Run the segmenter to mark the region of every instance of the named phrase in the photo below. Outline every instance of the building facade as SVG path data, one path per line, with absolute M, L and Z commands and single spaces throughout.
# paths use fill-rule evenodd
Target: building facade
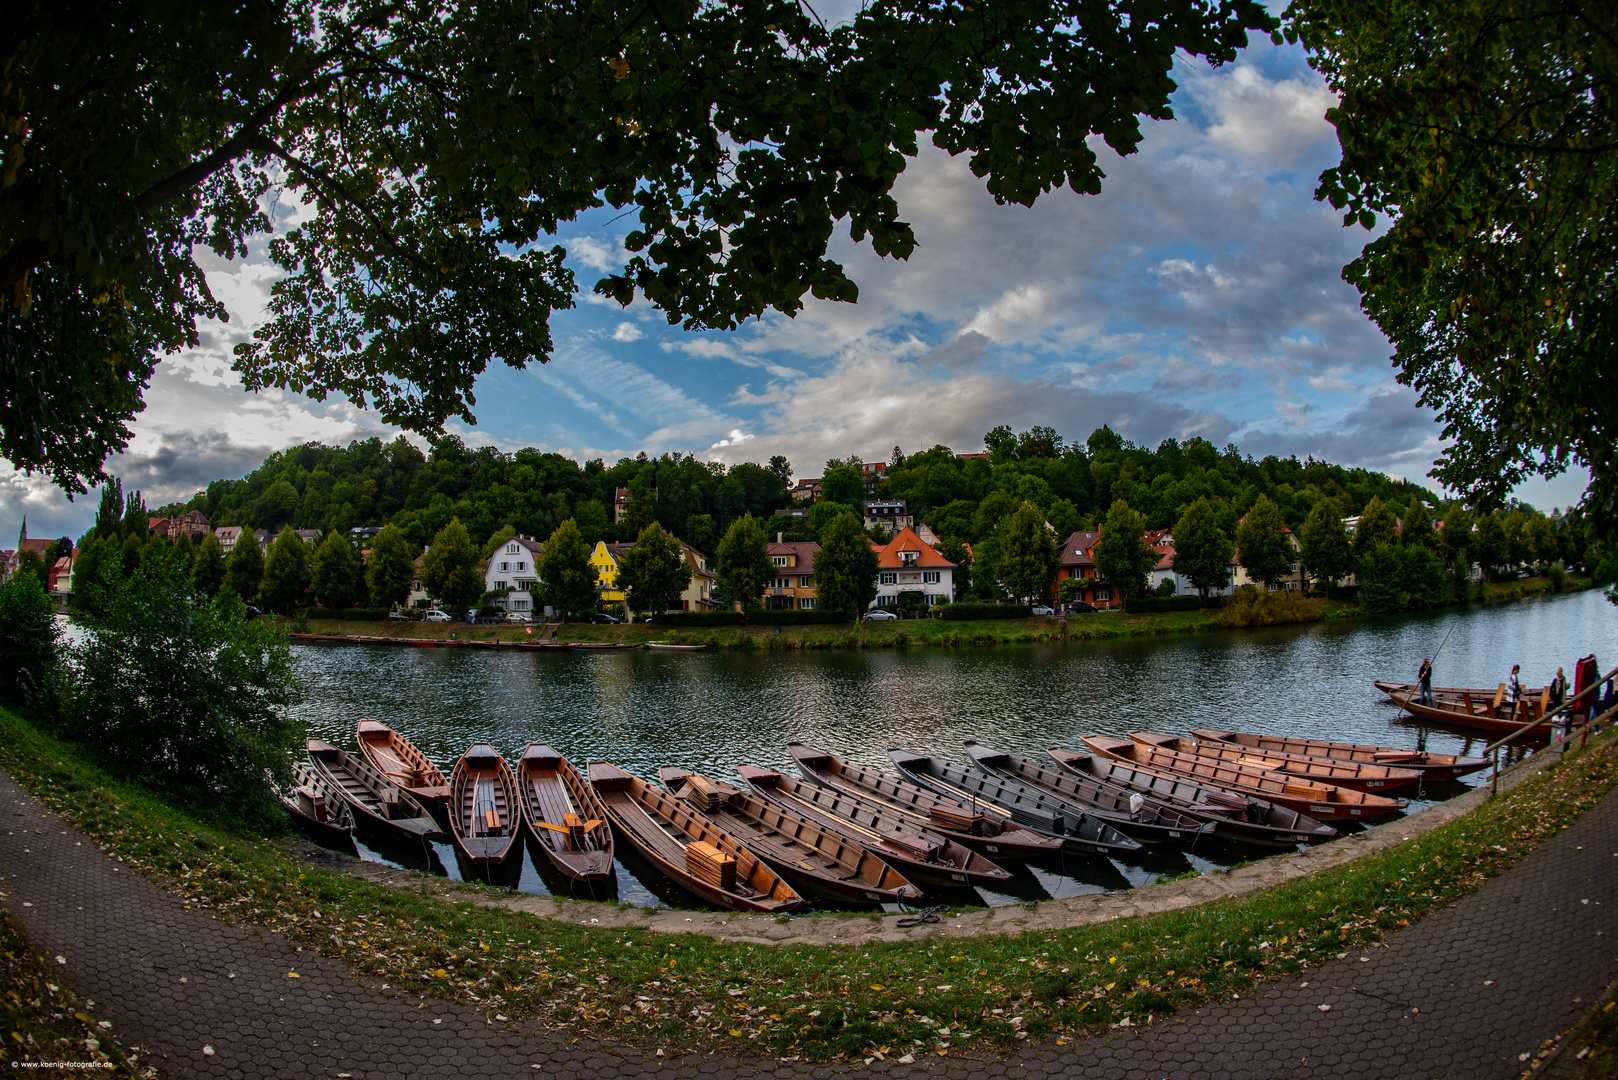
M 773 610 L 810 610 L 816 606 L 816 591 L 814 583 L 814 562 L 821 546 L 813 542 L 783 542 L 783 534 L 778 533 L 776 542 L 768 546 L 769 557 L 776 568 L 777 576 L 765 590 L 764 607 Z
M 912 529 L 914 522 L 905 500 L 868 500 L 863 503 L 863 526 L 868 529 L 877 529 L 890 536 L 902 530 Z
M 903 593 L 919 593 L 925 607 L 953 602 L 955 595 L 955 564 L 946 559 L 936 550 L 922 540 L 912 528 L 907 526 L 900 529 L 887 544 L 878 549 L 878 593 L 871 606 L 875 608 L 896 608 Z
M 542 550 L 541 544 L 522 535 L 508 540 L 496 548 L 486 560 L 484 578 L 486 592 L 508 590 L 493 603 L 505 611 L 528 616 L 544 612 L 537 587 L 538 581 L 537 566 Z

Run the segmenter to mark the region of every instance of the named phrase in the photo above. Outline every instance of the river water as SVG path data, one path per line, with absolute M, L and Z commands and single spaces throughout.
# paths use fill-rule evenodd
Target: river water
M 737 763 L 788 766 L 783 744 L 793 737 L 859 761 L 888 765 L 887 748 L 896 747 L 963 761 L 963 738 L 1044 759 L 1047 746 L 1077 747 L 1083 734 L 1122 735 L 1135 728 L 1182 735 L 1190 726 L 1273 733 L 1465 754 L 1480 753 L 1487 736 L 1417 724 L 1374 690 L 1373 678 L 1413 681 L 1421 660 L 1441 647 L 1434 684 L 1494 687 L 1520 662 L 1525 686 L 1537 686 L 1592 651 L 1606 665 L 1618 657 L 1618 611 L 1598 590 L 1462 610 L 1185 637 L 974 648 L 847 652 L 563 653 L 307 645 L 294 646 L 309 701 L 303 707 L 310 735 L 352 747 L 356 721 L 370 716 L 396 727 L 446 768 L 474 741 L 487 740 L 512 761 L 530 741 L 549 741 L 577 764 L 603 758 L 655 782 L 657 767 L 676 764 L 729 780 Z M 1193 869 L 1204 871 L 1254 856 L 1251 850 L 1199 850 L 1157 852 L 1133 861 L 1073 857 L 1019 868 L 1005 894 L 978 891 L 979 902 L 999 904 L 1133 887 Z M 702 907 L 646 865 L 621 852 L 617 897 L 627 902 Z M 525 891 L 566 893 L 568 883 L 526 858 L 515 886 Z M 1466 789 L 1456 783 L 1427 787 L 1410 803 L 1412 811 Z M 458 877 L 451 848 L 440 846 L 436 865 Z

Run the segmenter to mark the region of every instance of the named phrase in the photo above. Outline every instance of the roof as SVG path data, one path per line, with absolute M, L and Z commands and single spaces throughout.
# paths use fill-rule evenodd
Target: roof
M 913 528 L 906 527 L 899 530 L 886 545 L 878 547 L 879 567 L 886 569 L 896 569 L 902 566 L 918 566 L 924 568 L 953 568 L 956 564 L 946 559 L 933 548 L 922 540 Z M 901 562 L 900 552 L 913 551 L 919 553 L 914 563 Z
M 56 542 L 54 539 L 30 539 L 22 539 L 18 552 L 26 551 L 45 552 L 54 547 Z
M 214 535 L 222 538 L 227 537 L 238 537 L 245 526 L 219 526 L 214 529 Z
M 504 552 L 504 548 L 512 543 L 517 543 L 524 549 L 536 555 L 542 554 L 542 545 L 523 536 L 514 536 L 503 541 L 490 556 L 491 559 Z
M 716 579 L 716 574 L 712 571 L 704 568 L 702 564 L 706 561 L 706 556 L 690 545 L 676 538 L 683 552 L 694 577 Z
M 788 568 L 795 574 L 812 574 L 815 557 L 822 547 L 817 543 L 809 541 L 769 543 L 768 554 L 772 556 L 790 554 L 798 556 L 794 565 Z
M 1100 537 L 1099 531 L 1076 531 L 1069 536 L 1065 542 L 1061 554 L 1061 565 L 1069 567 L 1094 565 L 1093 550 Z

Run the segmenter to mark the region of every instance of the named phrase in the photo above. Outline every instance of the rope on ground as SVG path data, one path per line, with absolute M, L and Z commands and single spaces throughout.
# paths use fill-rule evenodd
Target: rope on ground
M 940 922 L 942 913 L 947 910 L 946 906 L 941 905 L 921 909 L 914 915 L 901 918 L 895 923 L 898 928 L 910 928 L 926 924 L 936 924 Z

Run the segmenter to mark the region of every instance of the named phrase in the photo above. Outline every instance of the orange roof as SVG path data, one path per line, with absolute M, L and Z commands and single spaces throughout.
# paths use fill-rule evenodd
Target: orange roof
M 888 544 L 878 547 L 879 566 L 887 570 L 913 566 L 945 568 L 957 565 L 945 558 L 929 545 L 922 541 L 912 527 L 905 527 L 897 532 Z M 911 562 L 901 561 L 901 552 L 915 552 L 917 557 Z

